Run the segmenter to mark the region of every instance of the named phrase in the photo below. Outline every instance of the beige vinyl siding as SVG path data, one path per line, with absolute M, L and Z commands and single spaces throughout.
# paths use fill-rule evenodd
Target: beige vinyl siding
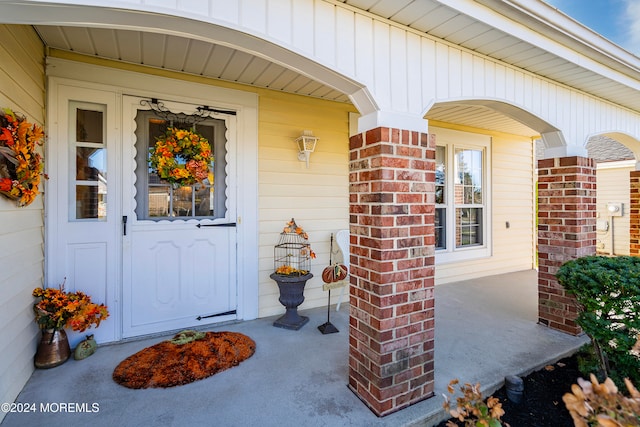
M 613 255 L 629 255 L 629 244 L 630 236 L 629 231 L 630 223 L 629 218 L 630 176 L 630 172 L 636 169 L 632 166 L 623 166 L 612 168 L 610 164 L 599 164 L 596 172 L 597 198 L 597 219 L 608 222 L 608 231 L 597 231 L 597 252 L 604 254 L 611 254 L 611 240 L 613 236 Z M 623 217 L 610 217 L 607 208 L 607 202 L 619 202 L 623 203 Z
M 30 291 L 43 284 L 43 201 L 40 195 L 32 204 L 24 208 L 18 208 L 13 201 L 0 196 L 0 292 L 3 296 L 0 300 L 0 350 L 4 362 L 0 366 L 0 402 L 13 402 L 33 371 L 33 358 L 39 336 L 33 317 L 32 305 L 34 301 Z M 30 26 L 0 25 L 0 108 L 10 108 L 26 117 L 28 121 L 43 125 L 45 96 L 44 79 L 44 48 L 34 30 Z M 5 416 L 0 412 L 0 421 Z
M 533 145 L 529 138 L 501 133 L 491 133 L 487 131 L 438 123 L 437 127 L 443 127 L 491 136 L 491 147 L 490 152 L 492 168 L 491 172 L 491 224 L 492 256 L 459 262 L 441 263 L 436 265 L 436 285 L 491 275 L 524 270 L 533 268 L 534 252 L 534 190 Z M 437 122 L 433 121 L 429 124 L 435 126 Z M 505 226 L 509 221 L 509 229 Z
M 261 93 L 259 116 L 259 237 L 260 317 L 283 313 L 283 307 L 278 300 L 278 286 L 268 277 L 273 270 L 273 249 L 286 222 L 292 218 L 309 234 L 311 246 L 318 256 L 312 263 L 311 271 L 314 275 L 305 288 L 305 301 L 300 309 L 321 306 L 327 303 L 327 293 L 322 290 L 321 272 L 329 263 L 330 234 L 349 227 L 348 161 L 349 157 L 348 138 L 348 113 L 355 110 L 348 105 L 270 91 Z M 309 169 L 297 157 L 297 149 L 294 141 L 305 130 L 311 130 L 319 139 L 315 152 L 311 155 Z M 340 292 L 335 290 L 331 297 L 335 301 Z

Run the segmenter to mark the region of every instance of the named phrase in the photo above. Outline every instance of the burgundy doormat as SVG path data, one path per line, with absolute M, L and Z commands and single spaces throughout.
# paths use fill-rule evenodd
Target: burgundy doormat
M 240 333 L 228 332 L 209 332 L 183 331 L 175 336 L 172 340 L 162 342 L 146 348 L 130 356 L 119 364 L 115 369 L 112 376 L 117 383 L 129 388 L 136 389 L 153 387 L 164 388 L 185 384 L 208 377 L 216 373 L 233 367 L 254 354 L 255 350 L 255 342 L 250 338 Z

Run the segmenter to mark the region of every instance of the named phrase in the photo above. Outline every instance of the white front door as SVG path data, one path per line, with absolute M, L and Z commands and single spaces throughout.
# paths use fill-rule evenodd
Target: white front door
M 117 341 L 123 338 L 237 319 L 250 320 L 258 315 L 257 164 L 257 96 L 251 93 L 164 79 L 52 58 L 48 83 L 49 107 L 47 116 L 46 171 L 50 179 L 45 182 L 45 247 L 46 286 L 55 286 L 66 280 L 66 290 L 86 292 L 95 302 L 107 304 L 111 316 L 99 326 L 82 333 L 69 333 L 73 347 L 89 333 L 94 333 L 98 343 Z M 161 124 L 150 115 L 150 106 L 139 104 L 142 99 L 122 94 L 137 92 L 148 96 L 157 94 L 158 87 L 180 102 L 164 102 L 167 108 L 177 113 L 192 114 L 197 105 L 215 105 L 226 112 L 212 113 L 210 118 L 198 124 L 198 130 L 209 139 L 214 148 L 215 160 L 208 186 L 174 189 L 156 181 L 145 167 L 147 150 L 142 142 L 151 140 Z M 126 88 L 119 86 L 123 82 L 130 84 Z
M 236 318 L 237 298 L 236 270 L 235 145 L 235 116 L 230 113 L 216 113 L 196 124 L 196 130 L 210 141 L 215 160 L 207 179 L 203 184 L 176 188 L 158 177 L 148 164 L 149 149 L 168 126 L 184 128 L 191 127 L 190 118 L 197 106 L 165 101 L 164 107 L 176 115 L 162 115 L 151 110 L 147 101 L 142 98 L 123 96 L 123 198 L 122 202 L 123 276 L 123 337 L 127 337 L 197 326 Z

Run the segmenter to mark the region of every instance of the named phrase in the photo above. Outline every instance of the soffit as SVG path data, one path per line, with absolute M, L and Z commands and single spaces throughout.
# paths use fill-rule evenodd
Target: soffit
M 531 137 L 536 137 L 540 135 L 539 131 L 534 130 L 520 122 L 494 110 L 485 106 L 460 103 L 449 103 L 441 105 L 436 104 L 427 113 L 426 118 L 431 121 L 438 121 L 447 123 L 460 124 L 469 127 L 510 134 Z
M 82 27 L 36 25 L 35 29 L 48 47 L 81 54 L 175 71 L 291 93 L 342 102 L 349 102 L 348 96 L 316 81 L 275 63 L 239 50 L 216 44 L 170 35 L 129 30 Z

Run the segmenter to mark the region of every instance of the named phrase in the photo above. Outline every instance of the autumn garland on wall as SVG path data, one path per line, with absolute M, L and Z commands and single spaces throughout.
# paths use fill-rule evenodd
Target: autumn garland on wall
M 203 181 L 208 177 L 210 164 L 213 160 L 210 144 L 207 139 L 194 131 L 180 129 L 169 127 L 163 136 L 157 138 L 155 146 L 150 149 L 150 165 L 157 173 L 160 178 L 167 181 L 176 186 L 186 186 Z
M 33 201 L 39 192 L 38 190 L 43 170 L 42 156 L 35 149 L 43 144 L 43 130 L 38 125 L 27 122 L 25 118 L 16 114 L 10 109 L 6 108 L 1 111 L 0 116 L 0 193 L 11 199 L 16 200 L 19 206 L 27 206 Z

